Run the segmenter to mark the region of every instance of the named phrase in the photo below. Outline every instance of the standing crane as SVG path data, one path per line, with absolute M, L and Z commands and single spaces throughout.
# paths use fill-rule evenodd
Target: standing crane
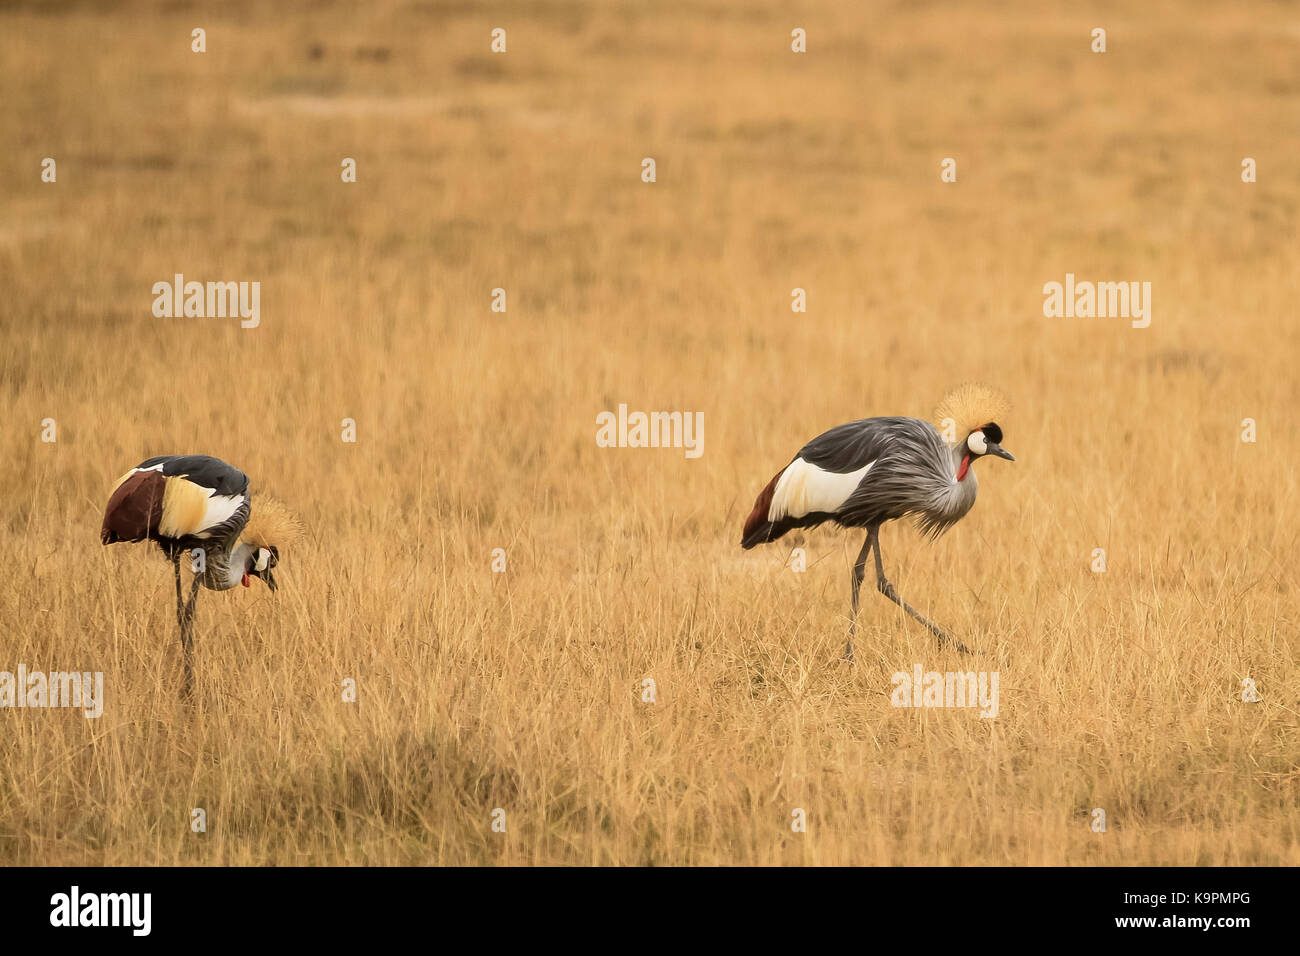
M 155 540 L 174 566 L 177 612 L 182 646 L 186 696 L 193 688 L 192 631 L 199 584 L 211 590 L 224 591 L 258 578 L 273 592 L 278 588 L 272 572 L 279 560 L 279 546 L 298 534 L 296 519 L 274 501 L 259 507 L 258 519 L 252 520 L 248 476 L 217 458 L 201 455 L 151 457 L 122 476 L 113 487 L 100 531 L 102 544 Z M 194 576 L 187 602 L 182 599 L 181 556 L 191 554 Z
M 952 391 L 940 405 L 935 418 L 952 420 L 953 434 L 965 436 L 950 447 L 931 423 L 918 418 L 880 417 L 859 420 L 833 428 L 808 443 L 763 489 L 743 527 L 742 548 L 747 549 L 778 539 L 793 528 L 812 528 L 829 520 L 843 527 L 864 527 L 868 534 L 852 571 L 852 613 L 845 657 L 852 661 L 859 593 L 868 556 L 874 550 L 878 590 L 935 634 L 941 647 L 949 643 L 966 654 L 967 647 L 905 603 L 884 574 L 879 539 L 880 526 L 887 521 L 913 515 L 922 534 L 934 539 L 963 517 L 976 502 L 977 482 L 972 464 L 988 454 L 1014 462 L 1014 457 L 1001 446 L 1002 430 L 994 421 L 1008 410 L 1005 398 L 986 386 L 968 385 Z

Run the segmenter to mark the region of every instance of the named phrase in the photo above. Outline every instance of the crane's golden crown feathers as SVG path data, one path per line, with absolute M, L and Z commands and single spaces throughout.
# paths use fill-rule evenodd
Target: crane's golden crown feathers
M 275 547 L 278 551 L 302 538 L 303 528 L 300 519 L 281 503 L 273 499 L 259 496 L 252 506 L 252 513 L 242 533 L 242 538 L 255 547 Z
M 935 411 L 935 423 L 942 435 L 946 418 L 955 423 L 956 441 L 961 442 L 971 431 L 989 423 L 1000 423 L 1010 410 L 1010 403 L 1003 393 L 987 385 L 976 383 L 967 383 L 959 386 L 948 393 L 939 404 Z

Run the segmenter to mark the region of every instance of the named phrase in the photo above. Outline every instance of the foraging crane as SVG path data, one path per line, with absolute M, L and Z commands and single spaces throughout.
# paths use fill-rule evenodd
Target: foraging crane
M 144 461 L 116 481 L 108 502 L 101 531 L 102 544 L 155 540 L 173 564 L 187 695 L 192 689 L 192 628 L 199 585 L 218 591 L 250 585 L 251 577 L 261 579 L 273 592 L 278 588 L 272 572 L 279 559 L 278 544 L 296 533 L 294 520 L 275 502 L 268 503 L 268 514 L 251 523 L 251 501 L 248 478 L 243 472 L 216 458 L 204 455 L 158 456 Z M 182 601 L 181 556 L 191 552 L 195 574 L 187 603 Z
M 1002 431 L 994 420 L 1007 410 L 1006 400 L 988 387 L 967 385 L 948 394 L 935 417 L 952 420 L 963 441 L 950 447 L 931 423 L 918 418 L 884 417 L 864 419 L 839 426 L 810 441 L 762 490 L 743 528 L 742 546 L 745 550 L 777 539 L 793 528 L 811 528 L 829 520 L 843 527 L 865 527 L 868 535 L 852 570 L 852 610 L 846 656 L 851 661 L 860 590 L 868 554 L 874 550 L 878 590 L 935 634 L 941 648 L 947 642 L 966 654 L 969 649 L 902 600 L 884 574 L 879 541 L 880 526 L 887 521 L 914 515 L 922 534 L 934 539 L 963 517 L 974 504 L 978 487 L 972 462 L 989 454 L 1014 462 L 1014 457 L 1001 447 Z

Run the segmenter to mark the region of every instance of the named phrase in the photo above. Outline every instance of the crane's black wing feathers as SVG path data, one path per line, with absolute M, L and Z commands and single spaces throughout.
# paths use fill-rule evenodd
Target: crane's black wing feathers
M 243 472 L 215 457 L 204 455 L 169 455 L 151 458 L 138 465 L 138 469 L 152 469 L 162 464 L 161 473 L 167 477 L 185 476 L 191 482 L 213 490 L 215 494 L 225 496 L 237 496 L 247 494 L 250 480 Z
M 916 426 L 916 420 L 902 417 L 876 417 L 853 421 L 831 429 L 807 443 L 796 456 L 825 471 L 840 474 L 852 472 L 878 460 L 895 439 L 912 431 Z

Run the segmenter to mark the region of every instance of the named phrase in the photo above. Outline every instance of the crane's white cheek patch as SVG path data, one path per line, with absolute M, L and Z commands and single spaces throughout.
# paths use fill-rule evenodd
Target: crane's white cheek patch
M 774 490 L 768 516 L 770 522 L 786 517 L 800 518 L 814 512 L 836 512 L 851 496 L 874 463 L 870 463 L 855 471 L 847 473 L 835 473 L 824 470 L 797 457 L 784 471 Z
M 987 449 L 986 439 L 982 431 L 975 431 L 970 434 L 967 441 L 968 448 L 974 455 L 982 455 L 986 453 Z

